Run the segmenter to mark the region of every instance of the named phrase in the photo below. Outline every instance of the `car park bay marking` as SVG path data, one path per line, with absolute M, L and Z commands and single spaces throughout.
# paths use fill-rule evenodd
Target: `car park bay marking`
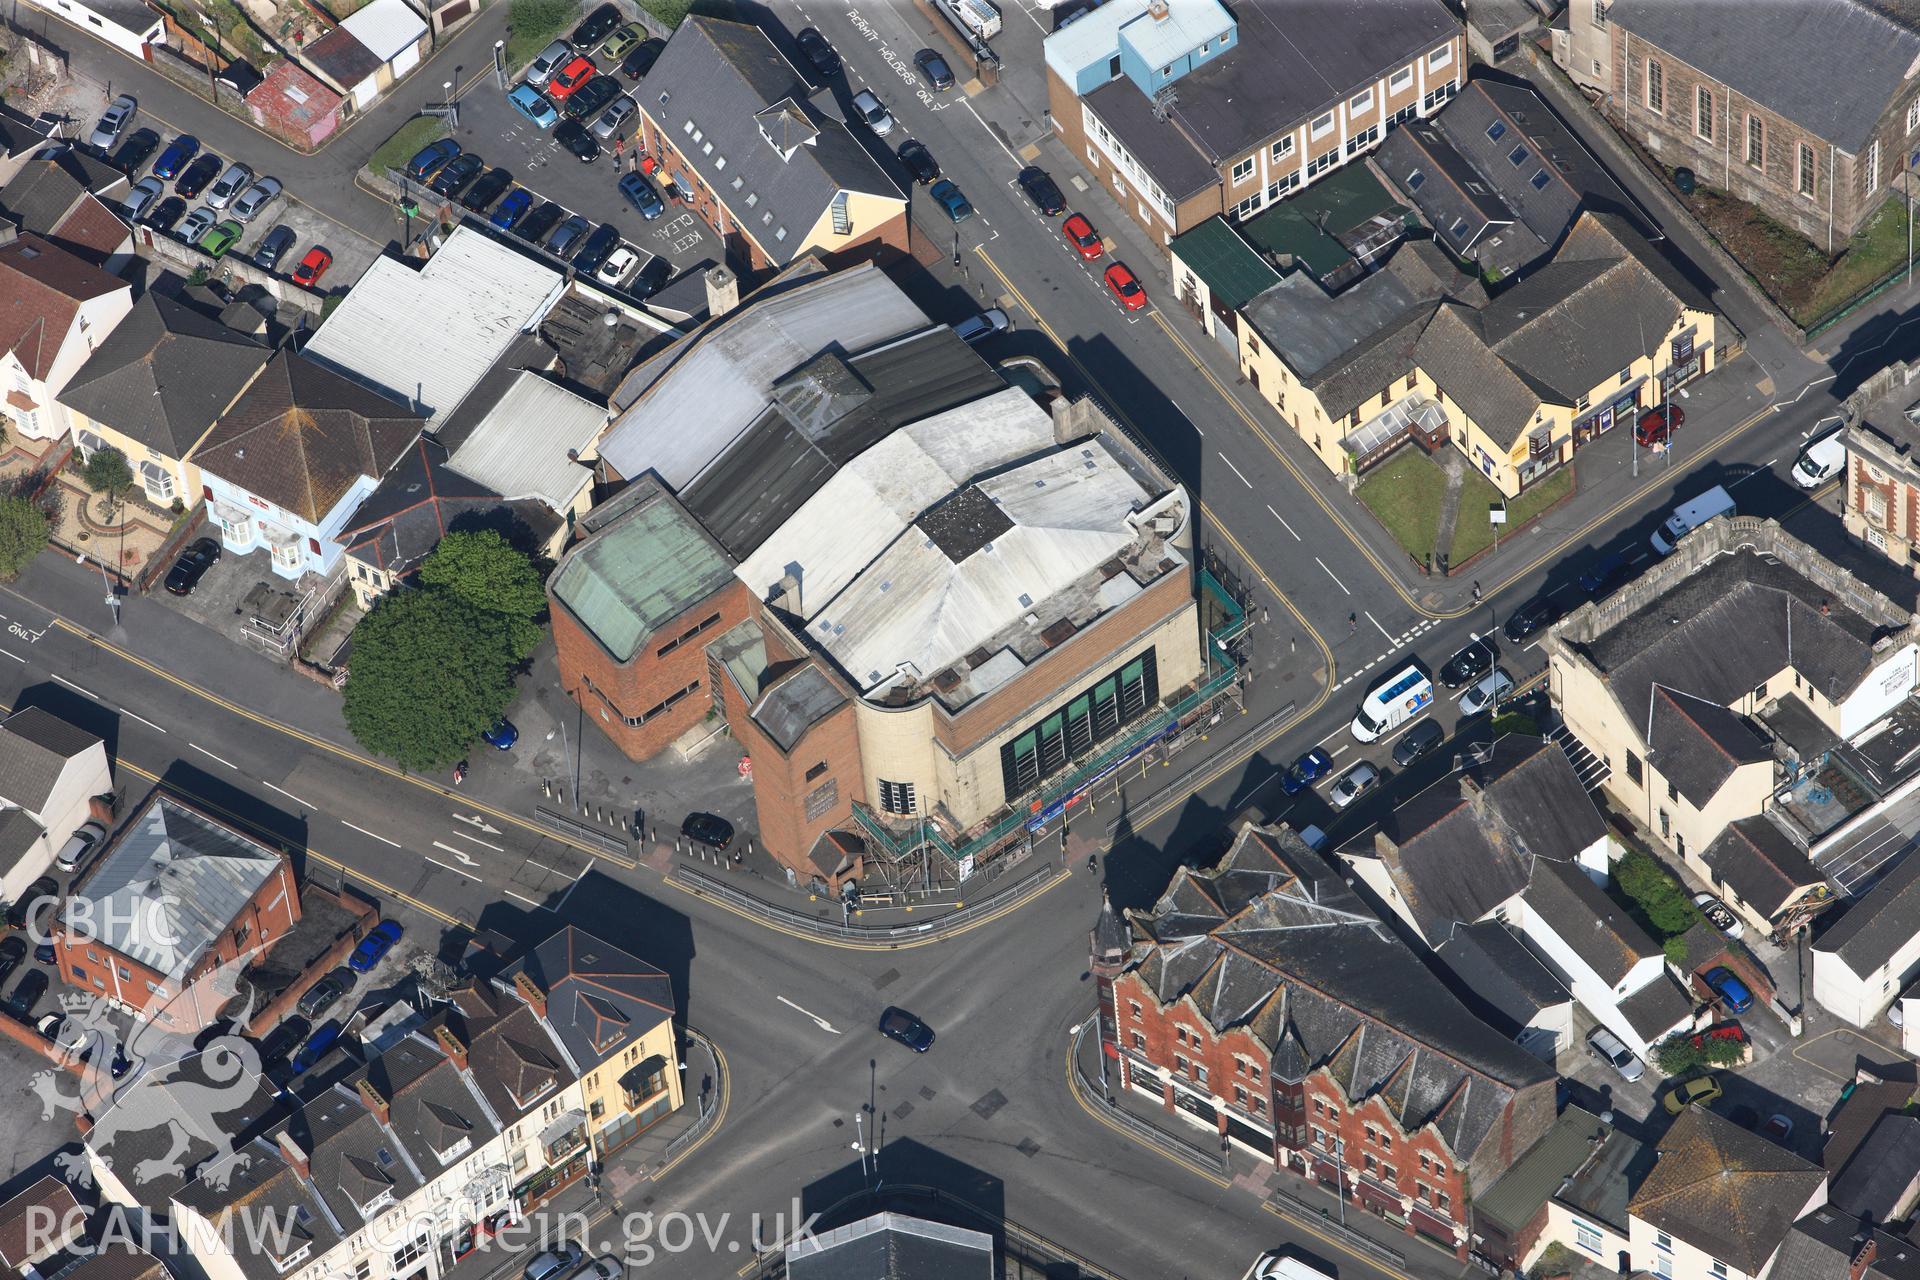
M 842 1033 L 825 1019 L 800 1006 L 784 996 L 777 997 L 779 1002 L 788 1006 L 810 1019 L 822 1029 L 837 1036 Z

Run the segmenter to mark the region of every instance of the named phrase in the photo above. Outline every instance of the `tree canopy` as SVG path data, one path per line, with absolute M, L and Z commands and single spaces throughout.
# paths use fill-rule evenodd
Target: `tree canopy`
M 515 695 L 513 671 L 525 654 L 514 649 L 500 615 L 477 607 L 452 590 L 432 589 L 399 591 L 384 598 L 355 628 L 344 706 L 347 725 L 362 746 L 412 771 L 444 767 L 462 758 L 475 738 L 500 719 Z
M 20 573 L 33 558 L 48 545 L 50 531 L 47 516 L 27 498 L 9 495 L 0 497 L 0 579 L 9 579 Z
M 529 557 L 509 543 L 499 532 L 491 529 L 448 533 L 422 564 L 418 576 L 423 587 L 445 589 L 480 610 L 497 617 L 493 625 L 503 632 L 516 662 L 527 657 L 538 644 L 543 631 L 536 620 L 546 611 L 546 600 L 542 582 Z
M 97 493 L 104 493 L 116 501 L 133 483 L 134 477 L 126 455 L 117 449 L 108 447 L 94 450 L 81 469 L 81 476 L 90 489 Z

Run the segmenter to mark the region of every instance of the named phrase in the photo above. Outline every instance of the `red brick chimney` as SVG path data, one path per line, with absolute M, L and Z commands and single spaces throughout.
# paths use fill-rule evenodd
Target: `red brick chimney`
M 360 1079 L 356 1086 L 359 1097 L 368 1110 L 373 1114 L 380 1124 L 385 1125 L 390 1124 L 390 1103 L 369 1080 Z
M 514 986 L 519 995 L 532 1009 L 536 1016 L 545 1019 L 547 1012 L 547 995 L 533 979 L 525 971 L 514 974 Z
M 468 1047 L 447 1027 L 439 1026 L 434 1029 L 434 1038 L 441 1050 L 457 1069 L 464 1072 L 469 1069 Z
M 1849 1280 L 1860 1280 L 1877 1256 L 1877 1241 L 1870 1236 L 1853 1257 L 1849 1270 Z
M 302 1178 L 311 1178 L 310 1155 L 291 1134 L 283 1130 L 277 1136 L 279 1150 L 289 1166 Z

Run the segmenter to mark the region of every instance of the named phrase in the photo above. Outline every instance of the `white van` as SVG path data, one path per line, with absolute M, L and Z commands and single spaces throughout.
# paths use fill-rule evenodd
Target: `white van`
M 1843 429 L 1836 430 L 1812 441 L 1803 447 L 1792 469 L 1792 477 L 1799 486 L 1814 490 L 1842 472 L 1846 464 L 1846 452 Z
M 1730 516 L 1736 513 L 1736 505 L 1725 487 L 1717 486 L 1677 506 L 1650 540 L 1655 551 L 1662 556 L 1670 554 L 1680 539 L 1706 521 L 1717 516 Z
M 1313 1265 L 1300 1258 L 1271 1251 L 1258 1258 L 1243 1280 L 1336 1280 L 1331 1273 Z

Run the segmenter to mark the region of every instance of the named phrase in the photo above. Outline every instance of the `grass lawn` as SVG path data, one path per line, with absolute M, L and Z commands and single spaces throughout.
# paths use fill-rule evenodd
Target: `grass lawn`
M 582 11 L 582 0 L 509 0 L 509 28 L 505 57 L 509 71 L 516 71 L 530 61 L 549 43 L 579 21 Z
M 1831 261 L 1818 245 L 1751 205 L 1704 186 L 1684 200 L 1718 240 L 1795 322 L 1806 326 L 1838 307 L 1906 261 L 1905 209 L 1899 201 L 1890 199 Z
M 670 28 L 677 28 L 692 9 L 692 0 L 638 0 L 640 7 L 652 16 Z
M 1492 543 L 1492 525 L 1486 520 L 1487 503 L 1499 500 L 1497 490 L 1481 476 L 1473 472 L 1463 490 L 1450 557 L 1450 562 L 1457 565 Z M 1502 536 L 1516 529 L 1570 492 L 1573 484 L 1572 474 L 1563 467 L 1524 491 L 1516 498 L 1507 503 L 1508 521 Z
M 1855 236 L 1844 253 L 1813 289 L 1803 308 L 1795 312 L 1795 318 L 1804 324 L 1819 319 L 1907 261 L 1907 217 L 1902 202 L 1890 199 Z
M 1424 566 L 1433 548 L 1446 484 L 1444 472 L 1418 448 L 1403 449 L 1373 472 L 1357 487 L 1356 495 L 1406 551 Z
M 447 134 L 446 123 L 437 117 L 424 116 L 411 119 L 375 151 L 367 166 L 376 172 L 402 168 L 418 151 Z

